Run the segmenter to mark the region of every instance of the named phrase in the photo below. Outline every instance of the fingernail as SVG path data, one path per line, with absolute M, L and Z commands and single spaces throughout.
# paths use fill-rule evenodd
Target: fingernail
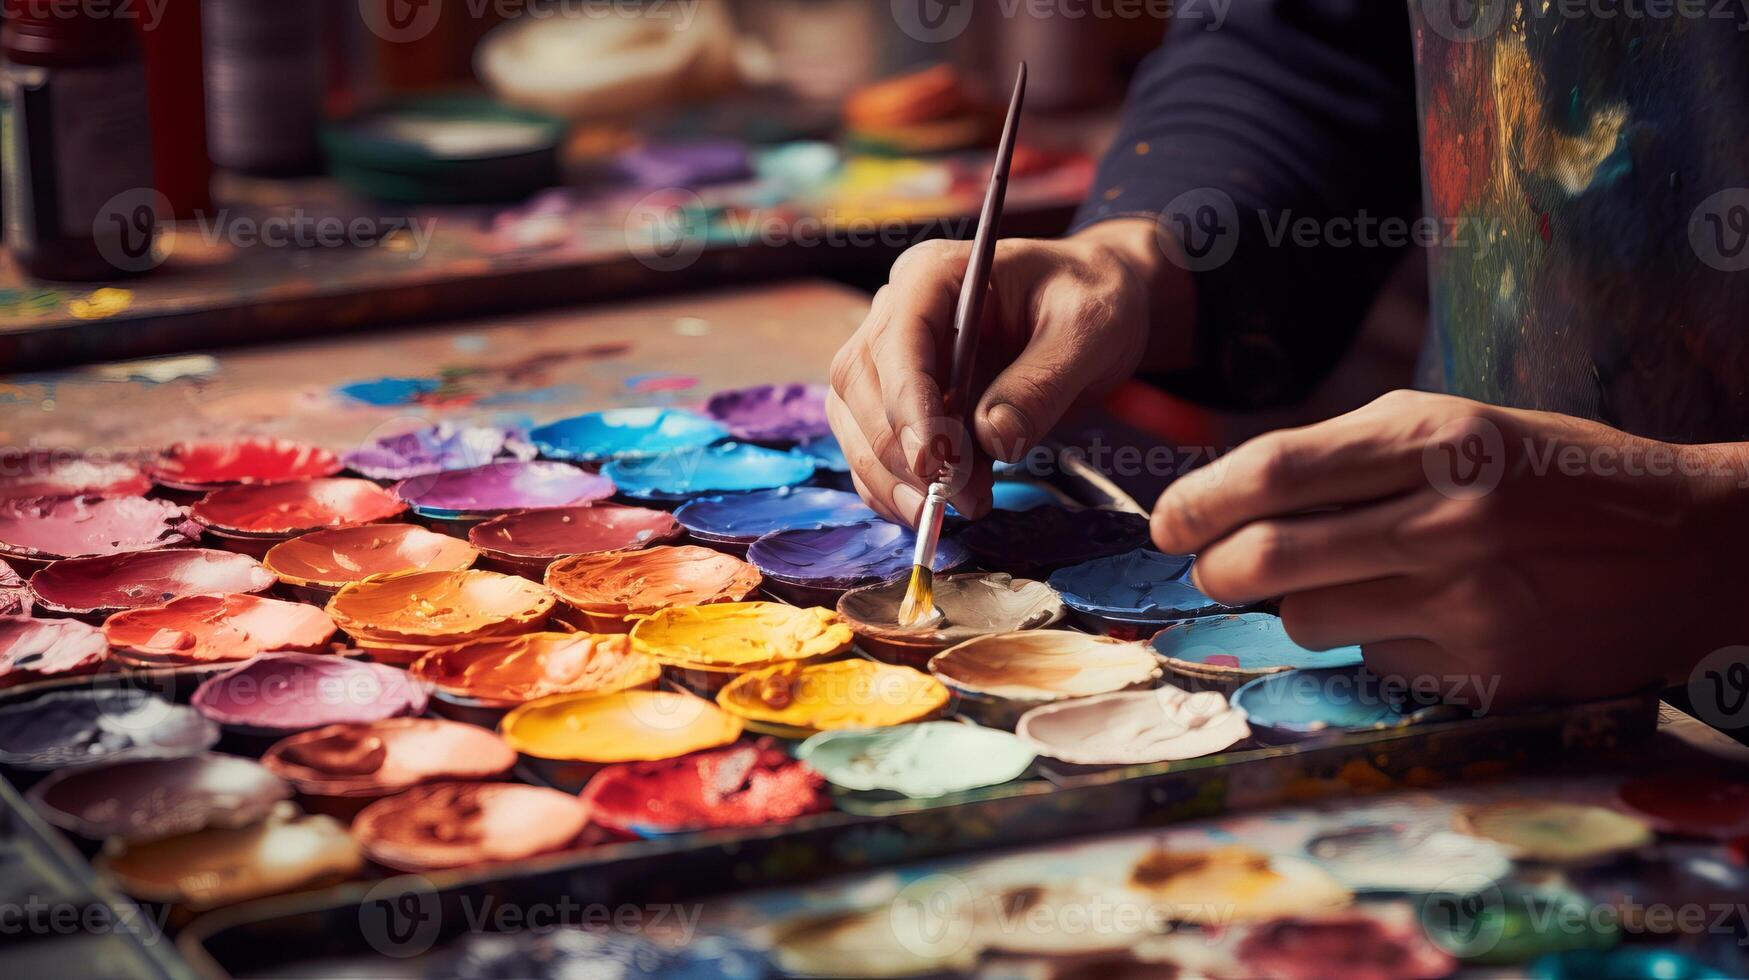
M 923 441 L 912 426 L 907 425 L 901 429 L 899 436 L 900 445 L 908 463 L 915 471 L 922 473 L 922 455 L 924 447 Z
M 897 512 L 909 523 L 914 525 L 919 518 L 924 504 L 924 497 L 919 491 L 907 484 L 902 484 L 894 491 L 894 506 Z
M 1028 448 L 1030 435 L 1026 419 L 1018 410 L 1007 404 L 999 404 L 990 408 L 986 414 L 987 423 L 993 431 L 997 445 L 995 455 L 1004 462 L 1017 462 Z

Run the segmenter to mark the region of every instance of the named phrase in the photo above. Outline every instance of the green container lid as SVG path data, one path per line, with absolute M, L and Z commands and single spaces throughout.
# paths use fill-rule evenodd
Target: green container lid
M 326 125 L 321 136 L 334 176 L 355 193 L 376 199 L 412 203 L 489 203 L 515 201 L 560 182 L 559 151 L 567 126 L 560 118 L 476 97 L 445 96 L 390 102 Z

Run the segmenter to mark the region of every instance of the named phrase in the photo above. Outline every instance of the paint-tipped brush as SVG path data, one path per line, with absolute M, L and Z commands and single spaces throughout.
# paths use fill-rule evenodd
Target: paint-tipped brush
M 957 414 L 968 425 L 974 405 L 971 391 L 984 301 L 989 285 L 994 252 L 1028 72 L 1024 62 L 1019 65 L 1011 98 L 956 309 L 950 383 L 943 397 L 948 414 Z M 950 489 L 948 472 L 943 472 L 930 484 L 918 524 L 911 579 L 899 615 L 900 626 L 917 626 L 934 617 L 933 588 L 933 566 Z

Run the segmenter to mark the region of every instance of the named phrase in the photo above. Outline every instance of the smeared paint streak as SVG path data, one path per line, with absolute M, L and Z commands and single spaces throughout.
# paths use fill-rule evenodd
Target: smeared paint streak
M 627 389 L 637 392 L 651 393 L 689 390 L 699 384 L 699 379 L 693 376 L 672 374 L 665 372 L 656 372 L 628 377 L 623 383 Z
M 556 402 L 574 399 L 583 392 L 577 385 L 552 383 L 552 370 L 569 362 L 603 360 L 623 356 L 632 349 L 629 343 L 608 342 L 571 349 L 543 350 L 507 363 L 483 365 L 468 364 L 444 366 L 435 375 L 407 377 L 392 376 L 348 383 L 335 387 L 338 395 L 379 407 L 501 405 L 523 402 Z
M 68 313 L 75 318 L 85 320 L 105 319 L 123 313 L 133 306 L 134 295 L 131 290 L 112 287 L 104 287 L 96 290 L 82 298 L 71 300 L 68 304 Z

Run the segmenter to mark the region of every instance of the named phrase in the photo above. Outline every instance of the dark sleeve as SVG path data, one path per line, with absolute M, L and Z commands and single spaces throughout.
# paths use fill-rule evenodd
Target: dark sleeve
M 1321 380 L 1345 350 L 1385 279 L 1406 249 L 1410 222 L 1418 215 L 1420 176 L 1412 47 L 1405 0 L 1233 0 L 1223 22 L 1215 19 L 1216 4 L 1184 4 L 1164 46 L 1145 61 L 1132 86 L 1118 138 L 1101 164 L 1093 193 L 1076 220 L 1076 229 L 1115 217 L 1148 216 L 1180 234 L 1198 287 L 1198 368 L 1193 372 L 1147 378 L 1178 394 L 1217 407 L 1245 408 L 1298 401 Z

